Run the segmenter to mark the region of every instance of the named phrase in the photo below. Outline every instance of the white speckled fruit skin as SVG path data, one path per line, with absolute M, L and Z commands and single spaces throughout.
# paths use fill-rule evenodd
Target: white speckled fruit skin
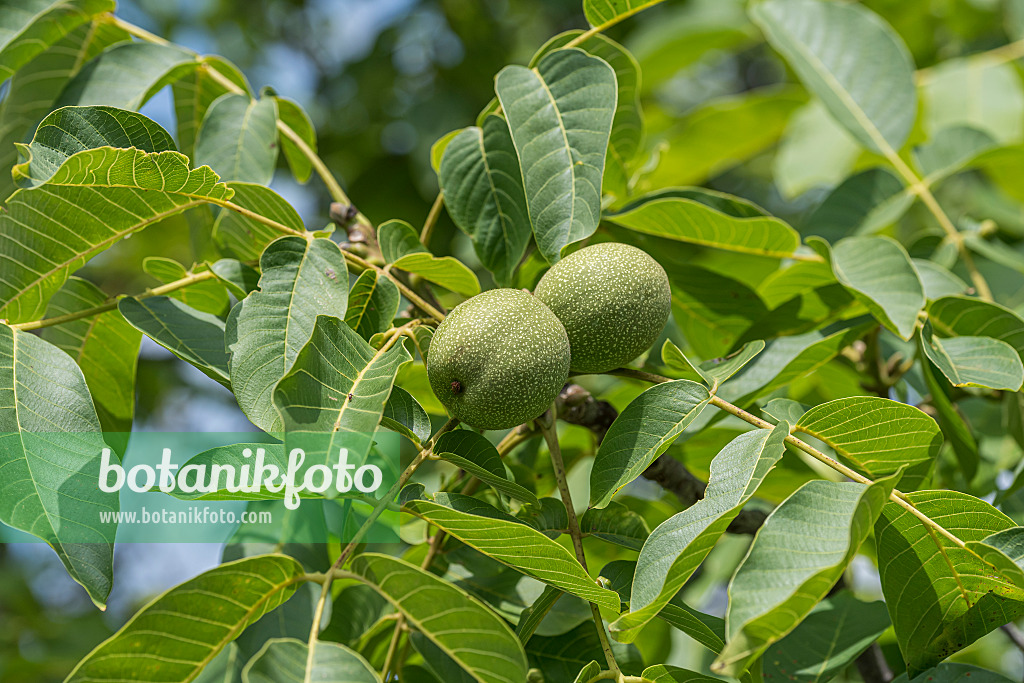
M 671 293 L 668 278 L 660 264 L 642 250 L 620 243 L 602 243 L 586 247 L 560 260 L 542 278 L 535 289 L 535 296 L 549 307 L 562 322 L 569 336 L 571 351 L 571 370 L 582 373 L 598 373 L 624 366 L 649 348 L 656 340 L 667 322 L 671 308 Z
M 433 392 L 453 416 L 470 426 L 483 429 L 508 429 L 537 417 L 550 407 L 567 380 L 570 361 L 569 342 L 565 329 L 554 314 L 530 293 L 513 289 L 497 289 L 484 292 L 462 303 L 451 311 L 433 335 L 427 358 L 427 371 Z M 457 393 L 452 388 L 452 381 L 458 381 L 463 389 Z

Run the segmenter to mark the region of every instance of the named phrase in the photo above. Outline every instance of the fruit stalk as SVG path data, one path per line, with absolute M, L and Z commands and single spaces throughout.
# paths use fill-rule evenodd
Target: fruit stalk
M 557 404 L 553 404 L 549 412 L 541 417 L 538 422 L 550 453 L 555 477 L 561 498 L 567 512 L 568 527 L 577 559 L 584 569 L 588 569 L 582 542 L 582 538 L 566 477 L 566 472 L 557 437 Z M 609 670 L 619 677 L 621 673 L 610 646 L 599 607 L 593 603 L 590 604 L 595 624 Z

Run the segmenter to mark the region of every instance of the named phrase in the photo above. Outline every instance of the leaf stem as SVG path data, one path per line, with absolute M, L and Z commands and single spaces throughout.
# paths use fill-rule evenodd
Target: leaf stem
M 171 42 L 136 25 L 126 21 L 111 13 L 109 15 L 111 23 L 115 26 L 125 31 L 134 37 L 136 37 L 148 42 L 161 45 L 170 45 Z
M 368 270 L 371 269 L 377 271 L 379 275 L 385 276 L 393 282 L 407 299 L 418 308 L 425 312 L 437 321 L 442 322 L 445 318 L 444 314 L 439 311 L 399 280 L 392 274 L 387 269 L 381 268 L 358 256 L 342 248 L 345 258 L 354 264 Z
M 299 134 L 286 123 L 279 119 L 275 122 L 277 129 L 295 145 L 310 162 L 327 189 L 329 194 L 334 201 L 351 206 L 351 201 L 323 160 L 302 138 Z M 111 14 L 112 23 L 137 38 L 160 45 L 171 45 L 169 41 L 142 28 Z M 239 86 L 208 63 L 202 63 L 200 66 L 209 77 L 228 91 L 235 94 L 249 94 Z M 355 219 L 369 224 L 369 220 L 359 213 Z
M 651 0 L 647 2 L 617 15 L 608 21 L 585 31 L 575 38 L 567 42 L 562 48 L 576 47 L 595 35 L 600 33 L 644 10 L 663 1 L 664 0 Z
M 429 242 L 435 226 L 444 205 L 444 195 L 443 190 L 438 192 L 426 219 L 420 235 L 420 241 L 424 247 L 429 247 Z
M 587 567 L 585 554 L 582 543 L 582 537 L 566 477 L 566 471 L 558 442 L 557 429 L 557 405 L 553 404 L 548 413 L 538 419 L 541 431 L 549 449 L 556 481 L 562 501 L 567 511 L 568 529 L 577 559 L 586 571 Z M 594 621 L 609 669 L 618 677 L 622 674 L 610 646 L 599 607 L 595 603 L 590 603 Z
M 856 472 L 800 439 L 791 434 L 786 437 L 786 442 L 854 481 L 864 484 L 872 484 L 872 480 Z M 890 500 L 906 510 L 923 523 L 961 548 L 966 548 L 965 542 L 916 508 L 902 491 L 894 489 L 890 495 Z M 712 395 L 711 404 L 759 428 L 772 429 L 773 425 L 762 419 L 717 396 Z M 673 381 L 669 378 L 630 368 L 621 368 L 604 374 L 635 378 L 654 383 Z
M 209 200 L 211 203 L 233 211 L 253 220 L 268 226 L 286 235 L 293 235 L 308 239 L 310 234 L 305 231 L 297 230 L 272 219 L 227 200 Z
M 980 298 L 987 301 L 993 301 L 991 290 L 986 280 L 977 267 L 962 234 L 956 227 L 938 202 L 927 183 L 910 167 L 888 143 L 881 139 L 875 142 L 886 158 L 907 184 L 908 191 L 920 198 L 925 206 L 935 218 L 949 239 L 957 249 L 961 259 L 968 271 L 973 284 Z
M 382 680 L 386 682 L 389 680 L 394 657 L 397 651 L 397 647 L 402 631 L 405 627 L 405 614 L 400 614 L 397 620 L 393 634 L 385 659 L 382 669 Z M 430 543 L 427 554 L 420 566 L 422 570 L 427 571 L 442 547 L 446 534 L 443 530 L 438 529 Z
M 70 322 L 98 315 L 116 309 L 120 296 L 112 298 L 105 303 L 76 312 L 54 317 L 29 322 L 10 324 L 11 328 L 24 331 L 34 330 Z M 167 294 L 195 283 L 211 279 L 216 277 L 212 271 L 207 270 L 199 273 L 190 273 L 185 277 L 158 287 L 152 288 L 133 296 L 139 299 Z
M 342 568 L 364 536 L 409 480 L 418 468 L 429 456 L 435 443 L 440 435 L 455 428 L 460 422 L 453 417 L 435 433 L 427 447 L 421 450 L 409 465 L 403 471 L 395 483 L 378 503 L 370 514 L 343 549 L 339 556 L 325 574 L 322 591 L 314 614 L 322 614 L 327 600 L 330 594 L 330 588 L 335 578 L 342 574 Z M 319 634 L 319 620 L 314 620 L 309 641 L 310 651 Z

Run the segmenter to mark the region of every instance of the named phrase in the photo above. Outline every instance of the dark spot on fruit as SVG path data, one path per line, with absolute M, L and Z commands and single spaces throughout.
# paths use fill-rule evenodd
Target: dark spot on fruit
M 461 382 L 458 380 L 453 380 L 451 383 L 451 389 L 454 394 L 458 394 L 462 393 L 463 389 Z

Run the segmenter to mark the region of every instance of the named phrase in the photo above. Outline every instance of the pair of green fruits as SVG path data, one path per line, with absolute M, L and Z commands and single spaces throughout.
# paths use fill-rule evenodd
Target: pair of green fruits
M 522 289 L 495 289 L 476 295 L 453 309 L 435 332 L 428 352 L 427 370 L 432 390 L 451 415 L 468 425 L 482 429 L 507 429 L 535 418 L 551 406 L 568 379 L 569 371 L 590 375 L 621 367 L 652 346 L 668 320 L 672 298 L 665 270 L 645 251 L 620 243 L 602 243 L 579 250 L 559 261 L 543 276 L 532 294 Z

